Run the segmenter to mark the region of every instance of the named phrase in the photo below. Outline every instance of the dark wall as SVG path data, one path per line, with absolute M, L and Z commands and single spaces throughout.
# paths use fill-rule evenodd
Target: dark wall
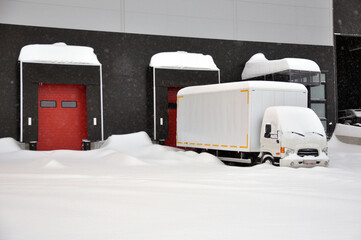
M 336 34 L 335 41 L 335 45 L 337 68 L 337 78 L 338 104 L 338 109 L 340 110 L 354 108 L 361 108 L 361 100 L 360 96 L 361 82 L 361 10 L 361 4 L 360 0 L 333 0 L 334 8 L 334 31 Z
M 269 43 L 206 39 L 159 36 L 133 34 L 60 29 L 0 24 L 0 46 L 1 50 L 0 61 L 0 137 L 10 136 L 19 139 L 19 67 L 17 61 L 18 56 L 22 47 L 28 44 L 51 44 L 57 42 L 64 42 L 70 45 L 80 45 L 93 47 L 103 68 L 104 116 L 105 137 L 114 134 L 119 134 L 145 130 L 151 135 L 153 130 L 153 117 L 152 110 L 153 100 L 152 79 L 149 73 L 149 62 L 152 55 L 161 52 L 175 51 L 179 50 L 212 55 L 221 72 L 221 82 L 229 82 L 239 80 L 245 63 L 254 53 L 263 52 L 270 59 L 275 59 L 289 57 L 307 58 L 315 61 L 319 64 L 321 69 L 327 71 L 327 80 L 328 102 L 327 108 L 329 120 L 334 122 L 336 116 L 334 111 L 336 104 L 335 94 L 333 46 L 319 46 Z
M 361 4 L 360 0 L 333 0 L 334 16 L 334 32 L 339 33 L 343 35 L 357 35 L 361 36 Z
M 361 37 L 355 37 L 337 36 L 336 38 L 337 66 L 337 77 L 338 95 L 339 109 L 341 110 L 346 109 L 361 108 Z

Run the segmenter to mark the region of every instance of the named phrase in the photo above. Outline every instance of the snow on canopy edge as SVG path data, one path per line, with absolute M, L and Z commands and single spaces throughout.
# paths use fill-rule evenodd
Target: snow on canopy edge
M 64 43 L 55 43 L 53 44 L 32 44 L 24 46 L 21 50 L 19 56 L 18 60 L 22 62 L 29 63 L 57 64 L 72 65 L 81 65 L 100 66 L 101 64 L 98 60 L 93 48 L 85 46 L 80 46 L 68 45 Z
M 282 82 L 272 81 L 252 81 L 242 81 L 227 83 L 214 84 L 197 86 L 192 86 L 183 88 L 179 91 L 177 95 L 180 96 L 195 94 L 207 93 L 216 92 L 233 91 L 251 89 L 255 89 L 272 90 L 272 89 L 293 91 L 302 92 L 308 92 L 305 86 L 299 83 Z
M 320 68 L 317 63 L 313 61 L 308 59 L 296 58 L 286 58 L 275 60 L 268 60 L 263 53 L 257 53 L 248 60 L 242 73 L 242 79 L 248 79 L 284 71 L 289 70 L 294 70 L 314 72 L 320 73 Z
M 183 51 L 179 51 L 175 52 L 164 52 L 158 53 L 152 56 L 149 66 L 155 68 L 171 69 L 180 70 L 202 70 L 219 71 L 219 69 L 214 62 L 213 58 L 209 55 L 205 55 L 198 53 L 190 53 Z

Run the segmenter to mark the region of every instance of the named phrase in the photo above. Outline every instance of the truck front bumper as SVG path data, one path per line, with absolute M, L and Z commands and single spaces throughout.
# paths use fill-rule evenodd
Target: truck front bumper
M 280 166 L 291 167 L 296 167 L 294 168 L 303 167 L 307 167 L 322 166 L 327 167 L 329 163 L 329 159 L 327 155 L 323 153 L 317 157 L 311 157 L 313 156 L 307 157 L 301 157 L 295 154 L 290 155 L 280 159 Z

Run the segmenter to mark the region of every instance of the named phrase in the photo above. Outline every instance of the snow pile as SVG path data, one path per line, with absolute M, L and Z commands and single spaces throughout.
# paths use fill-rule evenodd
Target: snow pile
M 128 134 L 120 135 L 113 135 L 108 138 L 101 147 L 101 148 L 110 149 L 121 152 L 126 153 L 136 154 L 139 150 L 145 147 L 152 145 L 152 142 L 147 133 L 143 132 L 139 132 L 137 133 Z
M 17 151 L 21 150 L 21 149 L 18 143 L 12 138 L 0 138 L 0 153 L 4 153 Z
M 44 168 L 53 169 L 60 169 L 65 168 L 65 166 L 56 160 L 54 159 L 49 159 L 45 158 L 45 159 L 40 160 L 46 162 L 46 165 L 45 163 Z
M 198 70 L 204 70 L 217 71 L 219 70 L 215 63 L 214 63 L 213 59 L 210 55 L 206 55 L 195 53 L 190 53 L 183 51 L 178 51 L 176 52 L 164 52 L 153 55 L 150 62 L 150 66 L 154 68 L 175 69 Z
M 18 60 L 22 62 L 33 63 L 63 64 L 78 65 L 94 65 L 98 66 L 101 65 L 94 53 L 94 49 L 90 47 L 80 46 L 75 46 L 67 45 L 64 43 L 56 43 L 54 44 L 33 44 L 24 46 L 21 50 Z
M 112 150 L 126 154 L 135 158 L 136 159 L 151 160 L 152 163 L 160 161 L 165 164 L 171 164 L 178 163 L 180 160 L 183 164 L 187 163 L 194 164 L 214 164 L 223 165 L 223 163 L 217 158 L 210 154 L 206 153 L 198 154 L 192 151 L 186 151 L 176 148 L 164 146 L 153 144 L 147 133 L 143 132 L 136 133 L 121 135 L 113 135 L 106 140 L 101 149 L 105 149 Z
M 346 169 L 351 170 L 356 172 L 361 169 L 361 145 L 346 144 L 340 141 L 337 136 L 352 136 L 355 130 L 360 127 L 351 126 L 349 125 L 337 124 L 335 131 L 332 137 L 328 143 L 329 153 L 335 160 L 332 161 L 332 166 L 336 167 L 340 169 Z M 361 138 L 361 134 L 357 136 L 359 140 Z M 361 170 L 360 172 L 357 174 L 361 174 Z
M 361 127 L 349 125 L 339 124 L 337 124 L 334 133 L 334 135 L 339 136 L 346 136 L 350 137 L 361 138 Z
M 242 73 L 242 78 L 243 80 L 252 78 L 271 74 L 281 72 L 288 70 L 294 70 L 315 72 L 319 73 L 320 69 L 317 63 L 311 60 L 306 59 L 294 58 L 287 58 L 276 60 L 269 60 L 265 57 L 263 53 L 257 53 L 248 60 Z

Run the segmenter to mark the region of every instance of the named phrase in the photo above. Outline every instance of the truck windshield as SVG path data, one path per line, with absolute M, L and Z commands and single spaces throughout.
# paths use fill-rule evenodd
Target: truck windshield
M 299 107 L 278 107 L 277 110 L 277 116 L 280 128 L 281 131 L 296 134 L 301 136 L 305 136 L 307 134 L 316 134 L 322 136 L 326 135 L 325 134 L 323 126 L 317 115 L 315 114 L 313 110 L 307 108 Z

